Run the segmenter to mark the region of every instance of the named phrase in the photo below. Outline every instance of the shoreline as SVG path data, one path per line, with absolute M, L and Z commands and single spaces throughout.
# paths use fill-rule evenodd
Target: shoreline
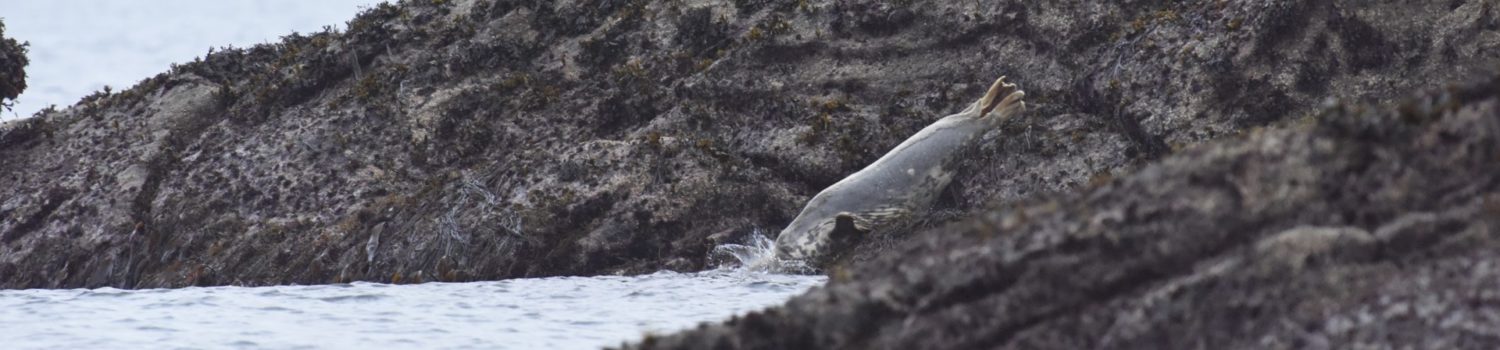
M 788 222 L 813 194 L 870 162 L 912 133 L 969 102 L 999 73 L 1026 87 L 1029 112 L 1005 124 L 969 157 L 933 209 L 900 228 L 872 233 L 826 269 L 835 286 L 793 300 L 787 308 L 670 339 L 680 345 L 749 337 L 765 325 L 817 345 L 855 347 L 954 338 L 953 346 L 1014 344 L 1052 320 L 1072 320 L 1096 302 L 1112 304 L 1197 274 L 1201 258 L 1293 256 L 1291 265 L 1256 265 L 1295 277 L 1337 272 L 1350 263 L 1382 260 L 1323 241 L 1381 242 L 1384 217 L 1440 211 L 1434 225 L 1474 227 L 1468 237 L 1489 237 L 1488 222 L 1452 200 L 1483 196 L 1489 183 L 1452 184 L 1436 166 L 1479 181 L 1486 130 L 1477 79 L 1494 75 L 1489 53 L 1500 48 L 1483 3 L 1256 1 L 1142 6 L 1074 0 L 1040 4 L 922 1 L 908 3 L 603 1 L 561 6 L 468 0 L 372 6 L 339 31 L 289 35 L 278 43 L 218 51 L 122 90 L 96 93 L 65 109 L 26 120 L 27 130 L 0 140 L 0 288 L 157 287 L 492 280 L 524 277 L 609 275 L 705 269 L 712 248 Z M 1157 191 L 1186 190 L 1181 202 L 1150 202 L 1092 212 L 1087 202 Z M 1371 171 L 1369 180 L 1390 185 L 1333 190 L 1307 185 L 1367 185 L 1350 161 L 1380 169 L 1382 150 L 1411 173 Z M 1282 282 L 1246 272 L 1235 291 L 1284 291 Z M 1406 198 L 1419 190 L 1451 195 L 1403 207 L 1384 198 L 1340 203 L 1360 195 Z M 930 317 L 932 328 L 881 328 L 902 317 Z M 1177 317 L 1213 315 L 1221 304 L 1188 303 Z M 1108 228 L 1129 223 L 1140 241 L 1111 242 Z M 1147 233 L 1149 225 L 1198 225 L 1199 232 Z M 842 316 L 874 328 L 815 326 Z M 1265 325 L 1256 319 L 1205 319 L 1206 324 Z M 921 263 L 949 256 L 973 268 Z M 1285 309 L 1230 310 L 1276 317 Z M 1221 233 L 1222 246 L 1190 237 Z M 1168 328 L 1146 322 L 1134 336 Z M 804 315 L 810 309 L 830 311 L 831 319 Z M 976 330 L 950 337 L 942 326 Z M 986 260 L 999 257 L 1033 263 L 1013 265 Z M 1426 242 L 1395 227 L 1394 237 Z M 1431 165 L 1410 152 L 1433 151 Z M 1014 296 L 988 293 L 1018 285 Z M 1276 159 L 1305 160 L 1300 168 Z M 1250 229 L 1264 220 L 1281 226 Z

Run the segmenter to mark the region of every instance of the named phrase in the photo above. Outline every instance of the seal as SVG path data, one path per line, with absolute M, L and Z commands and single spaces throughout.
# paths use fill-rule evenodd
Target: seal
M 1024 93 L 1002 76 L 994 82 L 984 96 L 959 113 L 946 116 L 916 133 L 871 164 L 823 190 L 813 197 L 797 217 L 780 233 L 775 242 L 777 260 L 821 266 L 833 250 L 844 248 L 856 238 L 871 231 L 889 228 L 893 224 L 910 218 L 914 212 L 925 211 L 953 178 L 952 163 L 962 151 L 969 148 L 985 133 L 997 127 L 1001 122 L 1025 110 Z

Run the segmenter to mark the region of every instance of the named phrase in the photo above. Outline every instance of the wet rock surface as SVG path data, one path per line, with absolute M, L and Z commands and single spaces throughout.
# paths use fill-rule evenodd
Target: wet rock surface
M 746 348 L 973 349 L 977 348 L 1112 349 L 1210 348 L 1221 349 L 1304 348 L 1490 348 L 1500 345 L 1499 267 L 1500 230 L 1500 81 L 1419 94 L 1394 108 L 1344 103 L 1320 112 L 1304 124 L 1227 138 L 1172 155 L 1133 174 L 1075 194 L 987 210 L 970 219 L 920 234 L 877 260 L 832 274 L 831 282 L 780 307 L 670 336 L 649 338 L 631 348 Z
M 970 157 L 936 207 L 903 229 L 873 234 L 836 266 L 853 266 L 879 257 L 921 232 L 990 208 L 1106 182 L 1187 146 L 1264 126 L 1305 121 L 1328 96 L 1385 100 L 1485 72 L 1500 43 L 1490 3 L 1480 1 L 1432 3 L 1384 1 L 1337 4 L 1313 1 L 1123 2 L 805 1 L 413 1 L 372 8 L 350 22 L 346 31 L 287 36 L 280 44 L 217 51 L 122 91 L 103 91 L 72 106 L 7 126 L 0 152 L 0 287 L 162 287 L 190 285 L 442 281 L 702 269 L 713 245 L 740 240 L 753 229 L 775 230 L 788 222 L 812 194 L 867 164 L 917 130 L 977 97 L 995 75 L 1004 74 L 1027 90 L 1031 112 L 1008 123 Z

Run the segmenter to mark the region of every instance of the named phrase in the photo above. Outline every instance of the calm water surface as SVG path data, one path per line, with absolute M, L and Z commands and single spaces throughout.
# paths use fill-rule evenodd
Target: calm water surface
M 588 349 L 638 340 L 645 333 L 665 333 L 775 305 L 824 282 L 825 277 L 771 274 L 726 269 L 696 273 L 661 272 L 649 275 L 625 277 L 575 277 L 524 279 L 488 282 L 399 285 L 364 283 L 307 286 L 219 287 L 141 290 L 97 289 L 0 291 L 0 349 L 123 348 L 328 348 L 333 349 L 436 348 Z

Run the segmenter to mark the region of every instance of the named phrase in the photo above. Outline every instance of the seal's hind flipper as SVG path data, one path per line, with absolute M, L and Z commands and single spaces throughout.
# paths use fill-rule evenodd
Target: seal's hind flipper
M 997 107 L 1003 110 L 1010 109 L 1015 104 L 1020 103 L 1019 107 L 1024 107 L 1024 102 L 1019 102 L 1024 96 L 1024 92 L 1020 91 L 1015 84 L 1005 83 L 1005 76 L 1001 76 L 992 85 L 984 97 L 982 97 L 978 103 L 982 108 L 979 116 L 981 119 Z

